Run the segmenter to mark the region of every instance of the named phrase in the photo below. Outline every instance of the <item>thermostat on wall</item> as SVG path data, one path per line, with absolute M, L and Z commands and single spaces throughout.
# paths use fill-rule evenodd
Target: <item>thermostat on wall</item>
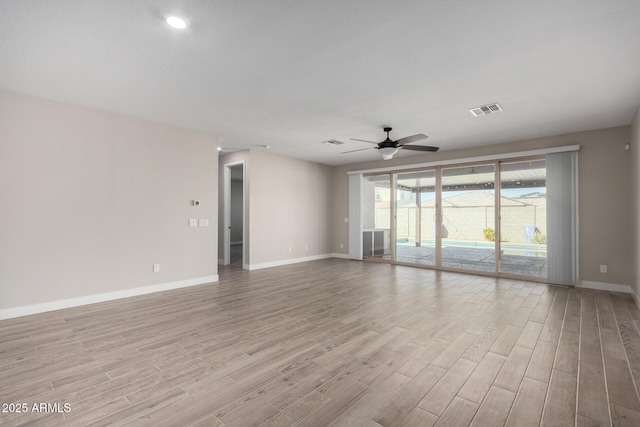
M 192 200 L 192 206 L 200 206 L 200 201 L 198 200 Z

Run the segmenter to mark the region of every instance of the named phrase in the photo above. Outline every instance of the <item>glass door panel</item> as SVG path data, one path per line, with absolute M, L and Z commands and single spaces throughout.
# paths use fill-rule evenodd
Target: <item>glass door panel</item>
M 426 171 L 399 173 L 395 175 L 396 200 L 395 205 L 395 261 L 399 262 L 435 266 L 435 221 L 436 217 L 435 180 L 435 171 L 431 170 Z
M 383 175 L 363 176 L 363 183 L 362 194 L 363 200 L 362 204 L 363 226 L 363 258 L 373 260 L 391 260 L 391 196 L 390 175 L 387 174 Z
M 496 273 L 495 254 L 496 247 L 495 238 L 495 164 L 479 165 L 448 168 L 442 168 L 442 214 L 441 235 L 442 267 Z
M 546 278 L 547 274 L 546 251 L 546 174 L 545 159 L 508 163 L 501 163 L 500 170 L 501 221 L 500 225 L 501 245 L 500 272 L 519 275 Z

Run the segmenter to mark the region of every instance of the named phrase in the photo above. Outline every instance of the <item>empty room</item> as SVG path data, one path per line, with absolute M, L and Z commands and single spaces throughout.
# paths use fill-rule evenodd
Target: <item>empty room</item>
M 1 0 L 0 13 L 0 425 L 24 426 L 636 426 L 640 425 L 640 54 L 640 1 L 408 1 Z

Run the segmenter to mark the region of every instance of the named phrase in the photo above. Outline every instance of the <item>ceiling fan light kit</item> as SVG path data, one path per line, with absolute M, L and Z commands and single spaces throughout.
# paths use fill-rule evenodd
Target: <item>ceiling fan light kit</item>
M 425 141 L 428 137 L 423 134 L 418 134 L 410 136 L 394 141 L 390 139 L 389 134 L 392 130 L 391 126 L 383 128 L 387 135 L 385 140 L 378 143 L 371 141 L 351 138 L 351 140 L 366 142 L 377 145 L 376 147 L 372 147 L 370 148 L 379 150 L 382 156 L 383 160 L 390 160 L 397 153 L 399 149 L 405 149 L 413 151 L 426 151 L 433 152 L 438 151 L 439 147 L 414 145 L 406 145 L 409 144 Z M 369 148 L 353 150 L 344 152 L 340 154 L 352 153 L 351 152 L 368 150 Z
M 384 160 L 388 160 L 392 158 L 398 151 L 398 149 L 397 148 L 389 147 L 384 147 L 379 149 L 379 151 L 382 156 Z

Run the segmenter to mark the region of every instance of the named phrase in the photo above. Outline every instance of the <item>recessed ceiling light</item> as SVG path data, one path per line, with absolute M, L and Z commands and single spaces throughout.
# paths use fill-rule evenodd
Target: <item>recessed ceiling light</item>
M 178 29 L 183 29 L 187 27 L 187 22 L 182 18 L 175 16 L 168 16 L 166 19 L 167 24 L 168 24 L 172 27 Z

